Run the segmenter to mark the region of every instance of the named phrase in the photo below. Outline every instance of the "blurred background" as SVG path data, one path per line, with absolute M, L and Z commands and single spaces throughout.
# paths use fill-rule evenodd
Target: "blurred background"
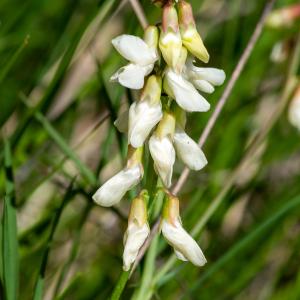
M 136 98 L 136 94 L 110 82 L 109 78 L 125 62 L 111 46 L 111 39 L 122 32 L 142 36 L 143 30 L 129 2 L 113 0 L 1 0 L 0 7 L 0 124 L 1 128 L 0 153 L 0 206 L 3 216 L 1 226 L 1 299 L 5 299 L 4 290 L 9 291 L 8 299 L 108 299 L 117 283 L 122 271 L 123 234 L 127 226 L 127 216 L 130 200 L 139 190 L 129 193 L 117 207 L 111 209 L 95 206 L 90 198 L 99 185 L 122 168 L 126 154 L 127 138 L 114 130 L 113 121 Z M 169 259 L 172 249 L 160 238 L 152 278 L 145 299 L 226 299 L 250 300 L 259 299 L 285 300 L 300 299 L 300 197 L 300 132 L 288 121 L 288 107 L 298 85 L 300 36 L 300 18 L 285 20 L 278 26 L 269 20 L 232 92 L 226 105 L 203 149 L 209 162 L 206 168 L 199 172 L 192 172 L 180 192 L 182 221 L 188 231 L 193 231 L 207 258 L 209 264 L 202 268 Z M 210 66 L 224 69 L 227 75 L 226 83 L 207 98 L 213 107 L 210 112 L 189 114 L 187 131 L 195 140 L 199 138 L 261 15 L 267 1 L 219 0 L 193 0 L 192 3 L 200 32 L 210 53 Z M 121 299 L 130 299 L 139 289 L 145 264 L 143 259 L 125 287 Z M 151 25 L 160 22 L 161 9 L 153 5 L 150 0 L 141 0 L 141 4 Z M 298 2 L 297 0 L 277 0 L 274 9 L 278 10 Z M 177 162 L 173 181 L 179 178 L 184 166 Z M 146 172 L 144 182 L 152 183 L 153 172 Z

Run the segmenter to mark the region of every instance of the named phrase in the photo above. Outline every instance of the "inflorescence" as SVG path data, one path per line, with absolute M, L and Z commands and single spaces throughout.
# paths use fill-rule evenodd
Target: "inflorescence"
M 112 81 L 117 82 L 128 89 L 141 90 L 139 99 L 130 106 L 129 111 L 122 115 L 116 120 L 115 124 L 120 131 L 128 134 L 128 155 L 126 167 L 102 185 L 93 196 L 94 201 L 99 205 L 107 207 L 117 204 L 129 190 L 136 186 L 142 180 L 144 171 L 143 164 L 143 151 L 146 143 L 148 143 L 155 170 L 165 189 L 165 199 L 162 212 L 161 231 L 166 240 L 174 249 L 176 256 L 183 261 L 191 261 L 194 265 L 201 266 L 205 264 L 206 260 L 200 248 L 193 238 L 185 231 L 182 225 L 179 213 L 179 200 L 167 190 L 171 187 L 173 168 L 176 155 L 191 170 L 201 170 L 207 163 L 206 157 L 196 142 L 189 137 L 185 130 L 187 112 L 207 112 L 210 108 L 210 103 L 198 92 L 213 93 L 216 86 L 222 85 L 225 79 L 225 74 L 223 70 L 195 66 L 196 60 L 208 63 L 209 55 L 196 28 L 191 5 L 183 0 L 175 2 L 171 1 L 156 1 L 162 3 L 162 26 L 150 26 L 144 30 L 144 38 L 125 34 L 113 39 L 112 43 L 115 48 L 129 63 L 120 69 L 111 77 Z M 123 267 L 126 271 L 130 269 L 136 258 L 141 247 L 149 235 L 150 231 L 148 220 L 147 205 L 148 193 L 145 189 L 132 201 L 128 221 L 128 227 L 124 237 Z

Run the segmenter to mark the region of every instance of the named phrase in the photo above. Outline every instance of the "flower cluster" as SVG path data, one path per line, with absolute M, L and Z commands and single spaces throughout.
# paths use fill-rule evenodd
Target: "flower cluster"
M 182 227 L 179 215 L 179 201 L 167 191 L 172 185 L 173 168 L 176 155 L 190 170 L 201 170 L 207 163 L 206 157 L 198 145 L 185 131 L 187 112 L 207 112 L 210 108 L 210 103 L 198 92 L 209 93 L 214 92 L 214 87 L 222 84 L 226 78 L 223 70 L 195 66 L 196 59 L 205 63 L 209 62 L 209 55 L 196 28 L 191 5 L 185 1 L 181 0 L 174 3 L 170 0 L 163 2 L 162 26 L 149 26 L 145 31 L 143 39 L 130 35 L 122 35 L 114 39 L 112 43 L 115 48 L 129 63 L 120 69 L 111 77 L 111 81 L 117 82 L 129 89 L 141 90 L 139 99 L 132 104 L 129 109 L 116 120 L 115 125 L 122 132 L 128 134 L 128 158 L 126 167 L 105 183 L 98 189 L 93 198 L 96 203 L 103 206 L 111 206 L 116 204 L 122 199 L 126 192 L 138 184 L 143 176 L 143 153 L 144 145 L 148 142 L 150 153 L 154 163 L 154 169 L 166 190 L 166 196 L 161 227 L 162 232 L 169 244 L 173 247 L 178 258 L 182 260 L 188 260 L 198 266 L 203 265 L 206 261 L 201 250 L 197 244 Z M 124 269 L 128 270 L 135 259 L 140 248 L 149 234 L 149 227 L 147 219 L 147 202 L 144 198 L 147 192 L 143 191 L 132 203 L 130 213 L 128 227 L 124 241 L 125 245 L 124 256 Z

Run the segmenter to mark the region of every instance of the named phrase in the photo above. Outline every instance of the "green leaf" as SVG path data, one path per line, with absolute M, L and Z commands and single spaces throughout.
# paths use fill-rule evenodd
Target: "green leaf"
M 13 178 L 12 159 L 9 142 L 5 139 L 4 144 L 5 172 L 6 173 L 5 186 L 5 193 L 4 202 L 2 231 L 2 254 L 3 276 L 5 295 L 5 299 L 10 300 L 16 300 L 18 295 L 19 275 L 19 259 L 18 250 L 17 227 L 16 217 L 15 198 L 15 190 Z
M 73 184 L 75 179 L 73 179 L 63 199 L 61 204 L 53 218 L 52 225 L 51 227 L 49 236 L 46 242 L 46 245 L 43 256 L 42 261 L 39 272 L 38 278 L 36 282 L 35 287 L 33 299 L 36 300 L 41 300 L 43 297 L 43 292 L 45 276 L 48 259 L 54 235 L 57 227 L 64 208 L 68 201 L 72 198 L 73 194 Z

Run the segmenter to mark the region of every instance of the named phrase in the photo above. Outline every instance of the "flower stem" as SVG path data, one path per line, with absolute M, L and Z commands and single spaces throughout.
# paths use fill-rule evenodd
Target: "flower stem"
M 110 299 L 113 300 L 119 300 L 122 293 L 124 289 L 129 278 L 130 272 L 131 271 L 123 271 L 114 289 Z

